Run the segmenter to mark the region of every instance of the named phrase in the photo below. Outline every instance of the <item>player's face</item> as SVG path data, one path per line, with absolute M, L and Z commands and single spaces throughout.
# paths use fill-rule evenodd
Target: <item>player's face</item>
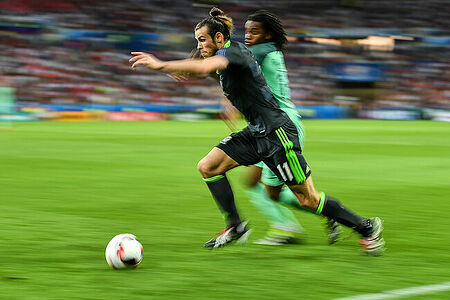
M 251 21 L 250 20 L 245 23 L 245 45 L 248 47 L 259 44 L 268 42 L 271 40 L 271 36 L 267 33 L 264 30 L 261 22 Z
M 197 41 L 197 48 L 200 52 L 203 57 L 205 58 L 213 56 L 217 52 L 218 48 L 216 44 L 208 32 L 208 26 L 204 26 L 195 31 L 195 37 Z

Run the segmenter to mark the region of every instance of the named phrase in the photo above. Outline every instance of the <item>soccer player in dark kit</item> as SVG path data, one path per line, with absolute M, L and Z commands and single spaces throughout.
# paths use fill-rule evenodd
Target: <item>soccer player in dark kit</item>
M 315 190 L 312 180 L 311 171 L 302 154 L 297 128 L 291 119 L 280 107 L 267 84 L 259 66 L 245 45 L 230 40 L 233 25 L 232 19 L 216 8 L 210 10 L 210 16 L 202 20 L 195 26 L 195 37 L 198 43 L 197 47 L 204 59 L 189 59 L 170 61 L 163 61 L 150 54 L 139 52 L 132 52 L 133 57 L 129 60 L 133 69 L 141 65 L 151 69 L 171 73 L 187 73 L 205 75 L 216 72 L 225 95 L 244 116 L 248 124 L 244 129 L 225 138 L 198 163 L 198 169 L 221 210 L 226 216 L 227 226 L 217 238 L 211 239 L 203 247 L 210 248 L 222 247 L 232 242 L 244 242 L 250 233 L 246 222 L 242 221 L 236 208 L 233 192 L 226 176 L 227 171 L 241 165 L 252 165 L 262 161 L 292 190 L 303 207 L 334 220 L 357 231 L 362 237 L 361 244 L 368 255 L 381 255 L 384 249 L 384 240 L 381 235 L 383 229 L 381 220 L 377 218 L 366 219 L 359 216 L 342 206 L 338 200 Z

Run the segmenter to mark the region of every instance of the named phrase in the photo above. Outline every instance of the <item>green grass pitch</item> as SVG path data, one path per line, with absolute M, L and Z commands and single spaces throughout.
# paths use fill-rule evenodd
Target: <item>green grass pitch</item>
M 356 235 L 345 229 L 347 239 L 328 247 L 322 220 L 313 215 L 295 212 L 307 232 L 306 244 L 277 247 L 256 245 L 251 242 L 263 236 L 267 227 L 266 221 L 249 203 L 242 186 L 243 166 L 230 172 L 230 177 L 242 216 L 250 220 L 254 232 L 246 246 L 232 246 L 210 251 L 202 248 L 203 243 L 225 226 L 218 210 L 196 168 L 197 162 L 229 132 L 221 121 L 180 122 L 172 121 L 150 122 L 94 122 L 72 123 L 44 122 L 16 123 L 11 130 L 0 130 L 0 299 L 332 299 L 450 281 L 450 124 L 426 121 L 399 122 L 359 120 L 332 121 L 320 120 L 306 120 L 305 125 L 307 132 L 305 156 L 311 167 L 316 187 L 340 199 L 344 205 L 364 216 L 379 216 L 384 220 L 387 251 L 383 257 L 366 257 L 359 253 Z M 135 270 L 118 271 L 110 269 L 104 258 L 105 247 L 112 236 L 125 232 L 134 233 L 145 247 L 143 263 Z M 414 299 L 450 299 L 450 293 L 446 291 L 409 298 Z

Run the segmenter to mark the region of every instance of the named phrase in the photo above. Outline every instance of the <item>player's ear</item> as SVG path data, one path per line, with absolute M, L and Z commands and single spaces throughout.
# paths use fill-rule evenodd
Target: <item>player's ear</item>
M 224 43 L 224 37 L 222 33 L 221 32 L 217 32 L 214 37 L 214 40 L 217 46 L 225 44 Z
M 266 33 L 265 36 L 265 40 L 269 41 L 273 39 L 272 34 L 270 33 Z

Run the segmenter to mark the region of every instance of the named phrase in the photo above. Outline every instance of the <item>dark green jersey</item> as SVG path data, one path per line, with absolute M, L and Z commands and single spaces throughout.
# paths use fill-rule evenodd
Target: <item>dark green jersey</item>
M 228 59 L 229 63 L 226 69 L 218 71 L 219 80 L 225 95 L 238 110 L 243 114 L 247 121 L 251 132 L 259 136 L 265 136 L 290 120 L 287 114 L 281 109 L 279 104 L 273 95 L 263 75 L 260 67 L 249 50 L 241 43 L 235 41 L 226 43 L 225 47 L 217 51 L 216 55 L 223 55 Z

